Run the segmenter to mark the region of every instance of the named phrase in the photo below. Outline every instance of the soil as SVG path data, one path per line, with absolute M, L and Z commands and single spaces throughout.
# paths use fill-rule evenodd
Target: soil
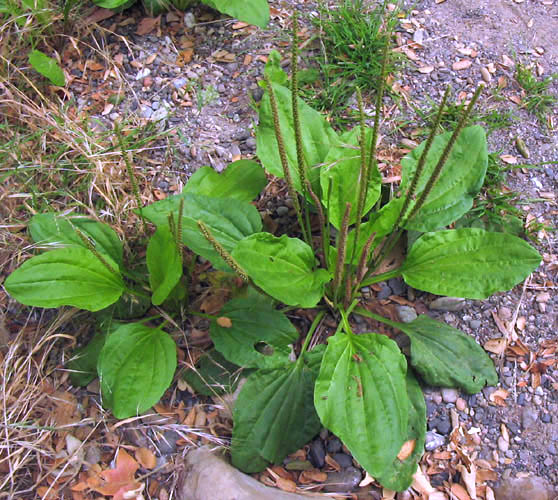
M 558 2 L 550 0 L 448 0 L 403 2 L 407 13 L 398 30 L 399 43 L 413 48 L 416 55 L 394 79 L 408 101 L 426 109 L 428 97 L 438 101 L 449 83 L 458 98 L 467 99 L 482 80 L 488 89 L 478 106 L 512 111 L 519 119 L 509 128 L 495 131 L 489 138 L 490 149 L 537 167 L 511 170 L 505 185 L 531 201 L 521 207 L 541 226 L 535 243 L 544 258 L 541 267 L 522 285 L 484 301 L 453 302 L 448 310 L 428 309 L 435 297 L 408 289 L 402 282 L 390 282 L 387 296 L 403 297 L 450 324 L 474 336 L 483 346 L 490 340 L 506 338 L 511 346 L 502 354 L 492 354 L 500 376 L 499 387 L 487 388 L 478 395 L 453 394 L 436 388 L 425 388 L 431 438 L 440 437 L 442 445 L 427 456 L 428 466 L 439 468 L 430 478 L 433 487 L 461 479 L 440 453 L 453 438 L 456 414 L 461 428 L 470 439 L 468 452 L 497 475 L 486 474 L 493 488 L 510 477 L 543 476 L 551 485 L 558 486 L 558 294 L 558 243 L 556 233 L 544 228 L 557 227 L 558 166 L 547 162 L 558 161 L 558 112 L 555 107 L 550 114 L 551 129 L 543 127 L 535 117 L 509 98 L 523 97 L 513 77 L 513 67 L 503 60 L 503 55 L 537 65 L 544 76 L 558 72 Z M 94 32 L 115 62 L 121 79 L 105 83 L 93 79 L 94 87 L 116 90 L 120 86 L 126 90 L 123 101 L 114 107 L 99 106 L 91 125 L 111 127 L 113 121 L 125 118 L 137 122 L 154 121 L 161 130 L 174 130 L 159 147 L 139 157 L 136 167 L 144 169 L 150 183 L 143 187 L 143 195 L 154 200 L 158 193 L 178 193 L 191 174 L 202 165 L 210 165 L 220 172 L 231 160 L 255 156 L 254 128 L 258 120 L 254 105 L 263 95 L 258 84 L 270 49 L 288 50 L 288 29 L 294 1 L 272 2 L 272 20 L 268 29 L 262 30 L 215 17 L 215 13 L 199 7 L 188 13 L 186 26 L 181 12 L 164 15 L 147 35 L 136 34 L 144 13 L 131 9 L 101 22 L 104 29 Z M 384 143 L 381 147 L 388 149 L 408 137 L 420 121 L 411 108 L 404 105 L 396 108 L 383 124 L 386 129 L 396 119 L 410 118 L 413 123 L 396 134 L 385 134 L 393 144 Z M 81 108 L 95 110 L 96 102 L 87 92 L 84 75 L 74 68 L 75 81 L 71 87 Z M 296 7 L 309 16 L 317 13 L 317 5 L 311 2 L 296 2 Z M 523 160 L 514 143 L 517 136 L 523 138 L 531 155 Z M 472 61 L 467 69 L 453 70 L 451 64 L 463 59 Z M 319 46 L 309 45 L 302 61 L 307 64 Z M 493 91 L 505 81 L 501 101 L 495 100 Z M 302 20 L 306 39 L 313 29 L 308 20 Z M 481 67 L 495 70 L 483 81 Z M 274 218 L 279 202 L 270 204 L 269 211 Z M 558 95 L 558 80 L 553 81 L 550 91 Z M 431 72 L 421 73 L 419 67 L 434 66 Z M 386 97 L 386 109 L 391 108 L 392 98 Z M 324 442 L 330 442 L 333 437 L 324 435 Z M 395 306 L 387 297 L 385 305 Z

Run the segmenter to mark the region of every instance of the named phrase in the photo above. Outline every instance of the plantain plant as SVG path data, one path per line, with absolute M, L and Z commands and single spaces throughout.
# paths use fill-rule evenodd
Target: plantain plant
M 471 394 L 498 381 L 492 361 L 475 341 L 461 331 L 422 315 L 410 323 L 399 323 L 370 312 L 361 288 L 395 277 L 402 277 L 409 286 L 435 294 L 480 299 L 513 287 L 540 265 L 540 254 L 519 237 L 475 228 L 446 229 L 469 210 L 482 185 L 487 167 L 486 137 L 482 127 L 465 125 L 481 89 L 475 93 L 454 132 L 437 135 L 439 114 L 427 139 L 402 160 L 402 179 L 397 194 L 386 199 L 376 158 L 384 84 L 377 92 L 373 127 L 365 125 L 362 101 L 359 95 L 360 125 L 338 135 L 323 117 L 298 98 L 296 21 L 294 17 L 291 85 L 274 52 L 265 67 L 265 94 L 259 109 L 256 152 L 261 163 L 243 160 L 231 164 L 221 175 L 204 166 L 187 183 L 182 193 L 144 207 L 139 214 L 158 227 L 147 247 L 148 281 L 124 267 L 121 242 L 109 227 L 88 219 L 38 215 L 31 222 L 30 231 L 35 241 L 64 245 L 29 259 L 6 279 L 5 287 L 14 298 L 25 304 L 43 307 L 70 305 L 92 311 L 130 307 L 141 303 L 168 306 L 170 299 L 184 303 L 182 244 L 212 263 L 216 270 L 237 274 L 251 291 L 247 296 L 231 299 L 211 321 L 210 332 L 215 349 L 202 360 L 202 365 L 211 368 L 211 360 L 221 357 L 225 368 L 243 367 L 248 375 L 234 406 L 231 451 L 233 464 L 247 472 L 258 472 L 306 444 L 324 425 L 340 438 L 363 467 L 384 486 L 396 491 L 408 488 L 423 451 L 426 428 L 426 411 L 419 380 L 435 386 L 458 387 Z M 143 411 L 159 399 L 172 380 L 177 360 L 171 337 L 161 329 L 136 322 L 106 326 L 82 352 L 81 384 L 99 373 L 104 403 L 120 419 Z M 262 230 L 262 219 L 252 202 L 266 185 L 266 174 L 285 179 L 298 226 L 280 237 Z M 372 318 L 404 333 L 410 339 L 410 350 L 405 355 L 390 337 L 373 332 L 356 334 L 351 325 L 355 314 Z M 294 350 L 300 334 L 286 316 L 287 309 L 312 309 L 313 321 L 299 349 Z M 336 320 L 336 332 L 323 343 L 310 348 L 314 335 L 326 314 Z M 407 254 L 402 264 L 386 269 L 394 251 L 407 238 Z M 228 370 L 224 369 L 208 377 L 216 381 Z M 382 60 L 385 69 L 388 51 L 387 45 Z M 450 95 L 446 90 L 440 110 Z

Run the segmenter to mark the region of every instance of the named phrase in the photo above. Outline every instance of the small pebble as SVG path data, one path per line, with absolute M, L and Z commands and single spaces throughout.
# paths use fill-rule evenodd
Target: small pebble
M 463 309 L 466 305 L 465 299 L 461 298 L 451 297 L 439 297 L 430 303 L 429 308 L 433 310 L 450 311 L 459 311 Z
M 439 434 L 432 431 L 426 433 L 425 449 L 428 451 L 432 451 L 437 448 L 444 445 L 445 441 L 445 437 Z
M 409 323 L 417 318 L 417 314 L 414 308 L 410 306 L 402 305 L 397 305 L 396 307 L 398 316 L 400 320 L 404 323 Z
M 480 328 L 482 323 L 480 320 L 475 320 L 477 319 L 469 321 L 469 324 L 472 329 L 476 330 Z
M 351 467 L 353 465 L 352 460 L 352 458 L 348 455 L 344 453 L 333 453 L 332 458 L 343 468 Z
M 551 421 L 551 415 L 548 413 L 543 413 L 543 415 L 541 417 L 541 421 L 544 423 L 550 423 Z
M 328 477 L 325 483 L 324 482 L 326 492 L 346 492 L 354 490 L 358 485 L 362 478 L 362 474 L 360 470 L 352 466 L 344 469 L 338 472 L 332 472 L 328 473 Z
M 341 442 L 337 437 L 332 437 L 329 441 L 327 445 L 327 452 L 331 454 L 333 454 L 341 452 L 342 447 L 342 443 Z
M 463 411 L 467 408 L 467 404 L 465 400 L 461 398 L 458 398 L 455 403 L 456 407 L 458 411 Z
M 308 457 L 310 461 L 316 468 L 320 468 L 324 467 L 325 463 L 325 457 L 326 453 L 324 445 L 322 439 L 316 439 L 311 442 Z
M 441 392 L 443 401 L 447 403 L 454 403 L 457 401 L 458 395 L 458 391 L 454 388 L 443 388 Z

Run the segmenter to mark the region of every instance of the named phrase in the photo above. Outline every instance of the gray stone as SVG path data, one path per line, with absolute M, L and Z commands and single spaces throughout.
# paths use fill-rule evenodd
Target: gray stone
M 150 117 L 151 121 L 160 121 L 165 120 L 168 116 L 169 111 L 167 107 L 163 105 L 154 111 Z
M 391 294 L 392 296 L 392 291 L 390 287 L 385 282 L 381 282 L 380 285 L 381 289 L 378 293 L 376 297 L 378 300 L 382 300 L 388 298 Z
M 163 455 L 167 454 L 171 454 L 175 452 L 177 447 L 177 441 L 182 438 L 179 433 L 173 430 L 166 430 L 162 435 L 160 440 L 156 444 L 159 453 Z
M 346 492 L 353 491 L 359 484 L 362 478 L 362 472 L 358 469 L 352 466 L 350 466 L 338 472 L 334 472 L 328 473 L 328 477 L 325 483 L 324 482 L 326 492 Z
M 173 86 L 177 89 L 179 89 L 183 87 L 188 83 L 188 79 L 184 77 L 182 77 L 175 79 L 173 82 Z
M 332 458 L 343 468 L 351 467 L 353 465 L 352 460 L 352 458 L 348 455 L 344 453 L 333 453 Z
M 541 478 L 533 476 L 534 477 L 520 478 L 509 478 L 502 481 L 500 485 L 495 491 L 496 500 L 550 500 L 552 493 L 545 481 Z
M 406 286 L 404 282 L 401 278 L 392 278 L 388 280 L 388 284 L 391 289 L 392 290 L 394 295 L 401 296 L 405 293 Z
M 185 459 L 185 464 L 178 479 L 176 494 L 177 500 L 275 500 L 306 500 L 313 498 L 320 499 L 323 495 L 299 494 L 284 492 L 276 488 L 268 487 L 248 475 L 242 473 L 226 462 L 223 449 L 212 450 L 208 445 L 189 452 Z
M 551 415 L 548 413 L 543 413 L 543 415 L 541 417 L 542 422 L 545 423 L 550 423 L 551 421 Z
M 463 309 L 466 304 L 465 299 L 461 298 L 451 297 L 439 297 L 430 303 L 429 308 L 433 310 L 450 311 L 459 311 Z
M 278 206 L 276 210 L 277 215 L 281 217 L 287 215 L 289 211 L 289 208 L 285 206 Z
M 101 462 L 102 456 L 101 451 L 99 447 L 93 444 L 87 446 L 85 453 L 84 461 L 88 465 L 84 465 L 86 470 L 91 466 L 97 464 Z
M 470 327 L 475 330 L 479 329 L 483 323 L 479 320 L 474 319 L 469 322 Z
M 323 441 L 320 439 L 316 439 L 310 443 L 309 455 L 308 458 L 313 465 L 317 468 L 322 468 L 325 464 L 325 458 L 326 452 Z
M 327 452 L 331 454 L 337 453 L 341 452 L 342 448 L 342 444 L 340 440 L 336 437 L 332 437 L 329 441 L 327 445 Z
M 556 445 L 555 445 L 553 441 L 548 447 L 548 452 L 552 455 L 558 455 L 558 449 Z
M 254 149 L 256 148 L 256 139 L 252 137 L 248 137 L 250 138 L 246 139 L 245 144 L 247 148 Z
M 426 435 L 425 447 L 426 451 L 432 451 L 437 448 L 445 444 L 445 437 L 439 434 L 432 431 L 428 431 Z
M 417 314 L 414 308 L 409 306 L 403 305 L 397 305 L 396 308 L 398 316 L 401 321 L 405 323 L 409 323 L 417 318 Z
M 150 119 L 153 113 L 153 111 L 151 107 L 147 106 L 143 106 L 141 107 L 140 116 L 143 118 Z
M 437 426 L 437 430 L 442 434 L 446 435 L 450 432 L 451 428 L 451 425 L 450 420 L 448 416 L 443 416 L 438 419 Z
M 453 388 L 443 388 L 441 391 L 443 401 L 447 403 L 455 403 L 459 395 L 457 389 Z

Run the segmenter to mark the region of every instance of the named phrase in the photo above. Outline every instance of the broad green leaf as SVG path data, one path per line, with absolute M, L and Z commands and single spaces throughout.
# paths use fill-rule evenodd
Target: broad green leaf
M 174 341 L 167 333 L 159 329 L 151 328 L 138 323 L 131 323 L 121 326 L 109 335 L 100 354 L 97 366 L 101 387 L 104 406 L 111 409 L 116 418 L 125 418 L 143 413 L 159 400 L 172 381 L 176 367 L 176 347 Z
M 347 201 L 351 203 L 352 209 L 349 224 L 354 224 L 356 221 L 358 200 L 360 185 L 360 125 L 340 137 L 340 143 L 331 147 L 324 160 L 324 165 L 320 170 L 320 180 L 323 204 L 328 210 L 330 223 L 336 228 L 340 229 Z M 375 163 L 369 174 L 369 186 L 366 195 L 363 214 L 367 214 L 379 198 L 381 186 L 381 175 Z M 366 145 L 371 141 L 372 129 L 366 128 Z M 331 191 L 329 195 L 329 208 L 326 194 L 331 181 Z
M 88 248 L 78 235 L 76 229 L 80 231 L 89 238 L 98 252 L 109 257 L 117 263 L 119 267 L 123 269 L 123 246 L 115 231 L 108 225 L 86 217 L 78 216 L 65 216 L 52 213 L 44 213 L 33 216 L 28 227 L 32 238 L 35 243 L 56 247 L 66 247 L 70 246 Z
M 324 286 L 330 279 L 329 273 L 323 269 L 314 270 L 315 264 L 315 259 L 312 249 L 304 242 L 295 238 L 290 238 L 284 235 L 279 238 L 267 233 L 258 233 L 241 240 L 232 253 L 233 257 L 257 285 L 274 298 L 288 305 L 307 307 L 314 307 L 324 295 Z
M 220 317 L 227 317 L 233 324 L 228 328 L 220 326 L 216 320 L 212 320 L 210 328 L 211 337 L 216 349 L 231 362 L 244 367 L 265 368 L 273 368 L 284 365 L 288 360 L 291 350 L 289 346 L 298 339 L 298 332 L 285 315 L 279 311 L 275 310 L 270 302 L 262 300 L 240 299 L 230 300 L 219 313 Z M 257 350 L 257 347 L 264 347 L 266 344 L 274 352 L 265 354 Z
M 245 376 L 251 372 L 251 370 L 244 370 L 235 364 L 231 363 L 216 350 L 212 349 L 204 354 L 199 360 L 196 365 L 196 370 L 188 370 L 183 377 L 186 382 L 199 394 L 207 396 L 221 395 L 227 393 L 232 393 L 235 391 L 241 376 Z
M 125 288 L 123 280 L 116 270 L 118 265 L 107 256 L 106 261 L 116 272 L 111 272 L 87 249 L 75 247 L 69 247 L 45 252 L 26 261 L 5 280 L 5 288 L 12 297 L 22 304 L 47 308 L 56 308 L 64 305 L 77 307 L 91 311 L 98 311 L 117 301 Z
M 268 76 L 272 83 L 276 83 L 285 87 L 289 86 L 288 85 L 288 76 L 282 68 L 280 63 L 282 58 L 280 53 L 275 49 L 270 52 L 266 63 L 264 70 L 265 75 Z M 265 81 L 262 82 L 265 84 Z
M 483 128 L 479 126 L 472 126 L 463 129 L 452 150 L 438 180 L 433 187 L 424 204 L 413 218 L 406 224 L 406 228 L 424 232 L 431 231 L 444 227 L 455 221 L 472 208 L 473 201 L 483 184 L 488 162 L 486 135 Z M 442 153 L 451 136 L 451 132 L 447 132 L 436 137 L 429 152 L 423 172 L 417 186 L 417 196 L 422 192 Z M 409 185 L 424 147 L 425 141 L 401 161 L 402 167 L 401 190 L 403 194 Z
M 29 62 L 36 71 L 47 78 L 53 85 L 60 86 L 64 86 L 66 82 L 64 73 L 62 69 L 59 65 L 56 59 L 50 57 L 38 50 L 33 50 L 29 53 L 28 58 Z
M 97 366 L 98 358 L 106 340 L 108 333 L 106 332 L 97 332 L 87 345 L 75 350 L 72 354 L 72 357 L 68 364 L 70 372 L 70 380 L 73 385 L 82 386 L 86 386 L 97 377 Z
M 241 21 L 252 24 L 261 28 L 265 28 L 269 22 L 270 14 L 269 8 L 267 0 L 202 0 L 203 3 L 217 10 Z
M 434 320 L 425 315 L 421 315 L 410 323 L 399 323 L 385 320 L 385 322 L 404 332 L 411 340 L 411 363 L 413 367 L 429 385 L 445 387 L 459 387 L 471 394 L 477 393 L 486 385 L 497 385 L 498 379 L 492 360 L 472 337 L 446 324 Z
M 312 399 L 315 377 L 311 370 L 301 360 L 288 366 L 270 370 L 259 370 L 248 377 L 239 395 L 234 407 L 233 416 L 234 425 L 231 448 L 232 464 L 247 473 L 262 471 L 270 463 L 279 463 L 289 454 L 299 449 L 317 434 L 321 426 Z
M 135 0 L 131 4 L 131 0 L 93 0 L 94 4 L 100 7 L 113 10 L 118 10 L 118 11 L 122 10 L 128 6 L 132 5 Z
M 266 185 L 267 181 L 264 170 L 258 163 L 248 160 L 240 160 L 230 164 L 221 174 L 217 173 L 213 168 L 206 166 L 197 170 L 188 181 L 182 193 L 190 193 L 218 198 L 225 198 L 245 201 L 250 202 L 259 195 L 262 190 Z
M 540 264 L 541 258 L 537 251 L 526 242 L 512 235 L 501 233 L 492 233 L 473 228 L 466 228 L 457 230 L 448 230 L 425 234 L 414 243 L 406 260 L 401 268 L 401 272 L 407 284 L 415 288 L 435 294 L 476 299 L 485 299 L 495 292 L 509 290 L 528 276 Z
M 406 376 L 406 386 L 409 405 L 407 437 L 406 441 L 414 441 L 414 447 L 412 452 L 406 459 L 402 460 L 396 457 L 392 465 L 388 466 L 385 472 L 377 476 L 378 481 L 386 488 L 396 491 L 403 491 L 407 489 L 413 481 L 413 476 L 418 468 L 418 463 L 423 455 L 426 435 L 426 406 L 421 388 L 410 369 Z
M 308 177 L 316 194 L 319 198 L 319 182 L 320 170 L 318 166 L 323 163 L 331 146 L 339 142 L 337 135 L 323 116 L 299 99 L 299 111 L 304 155 L 307 166 Z M 277 145 L 269 96 L 266 92 L 260 105 L 259 118 L 259 126 L 257 132 L 257 155 L 265 169 L 276 177 L 283 178 L 284 175 Z M 302 192 L 296 157 L 296 147 L 291 105 L 292 101 L 290 90 L 284 86 L 273 83 L 277 101 L 280 126 L 285 146 L 289 167 L 295 188 L 298 192 Z
M 222 270 L 228 270 L 229 268 L 211 245 L 200 232 L 197 222 L 201 220 L 208 226 L 215 238 L 230 253 L 240 240 L 247 236 L 260 231 L 262 227 L 261 218 L 256 208 L 248 202 L 227 199 L 215 198 L 189 193 L 183 193 L 179 195 L 172 196 L 143 208 L 143 215 L 158 227 L 168 225 L 168 215 L 173 211 L 175 215 L 175 221 L 178 217 L 180 198 L 184 198 L 183 221 L 182 219 L 183 233 L 182 241 L 194 252 L 211 261 L 213 265 Z
M 149 280 L 152 291 L 152 304 L 159 305 L 163 303 L 178 283 L 183 273 L 182 260 L 173 237 L 168 226 L 160 226 L 150 239 L 148 244 L 146 253 L 147 265 L 149 272 Z
M 320 372 L 315 386 L 314 403 L 322 424 L 340 438 L 360 464 L 373 476 L 381 475 L 392 464 L 406 439 L 408 430 L 408 401 L 405 376 L 407 369 L 405 358 L 401 353 L 395 342 L 385 336 L 372 333 L 357 335 L 340 332 L 328 339 L 328 345 L 322 361 Z

